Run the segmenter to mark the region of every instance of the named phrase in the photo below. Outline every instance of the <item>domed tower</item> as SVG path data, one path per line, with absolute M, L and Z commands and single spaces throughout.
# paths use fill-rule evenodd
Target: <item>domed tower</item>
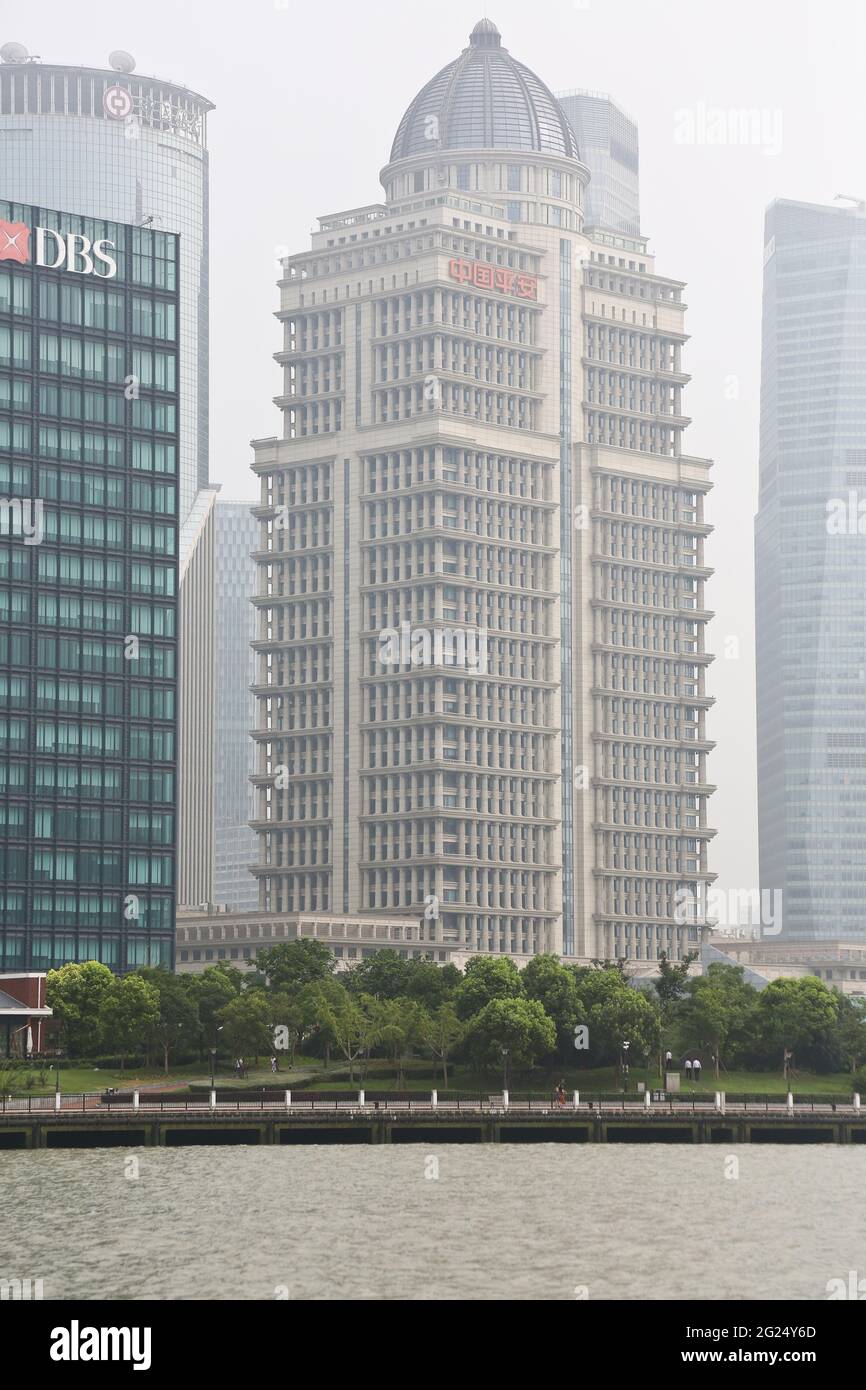
M 468 47 L 425 85 L 408 107 L 397 129 L 388 165 L 382 170 L 381 179 L 389 202 L 446 188 L 500 199 L 506 216 L 513 222 L 538 223 L 580 231 L 584 188 L 590 173 L 580 161 L 577 141 L 562 107 L 541 79 L 504 49 L 499 31 L 490 19 L 483 19 L 473 28 Z
M 706 880 L 703 600 L 703 463 L 681 456 L 682 310 L 680 286 L 656 276 L 643 239 L 582 226 L 588 174 L 569 120 L 547 86 L 504 48 L 496 25 L 484 18 L 459 56 L 422 87 L 400 121 L 382 180 L 386 201 L 321 218 L 310 251 L 286 259 L 281 286 L 284 438 L 257 443 L 255 468 L 262 481 L 257 647 L 259 884 L 262 913 L 336 914 L 323 932 L 348 964 L 380 945 L 443 962 L 485 951 L 522 957 L 550 951 L 585 959 L 681 957 L 696 929 L 676 918 L 677 890 Z

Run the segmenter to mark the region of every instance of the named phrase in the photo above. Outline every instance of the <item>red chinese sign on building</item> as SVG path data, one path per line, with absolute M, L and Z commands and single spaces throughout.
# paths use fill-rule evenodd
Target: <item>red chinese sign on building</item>
M 538 300 L 538 280 L 536 276 L 515 272 L 507 268 L 478 261 L 473 261 L 460 258 L 451 258 L 449 265 L 449 276 L 465 285 L 471 285 L 476 288 L 500 291 L 524 299 Z

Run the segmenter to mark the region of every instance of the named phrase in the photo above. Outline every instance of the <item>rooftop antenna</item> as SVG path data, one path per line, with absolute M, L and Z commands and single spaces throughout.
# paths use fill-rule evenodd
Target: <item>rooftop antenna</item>
M 132 73 L 136 65 L 135 60 L 132 55 L 123 50 L 113 50 L 109 56 L 109 63 L 112 69 L 116 71 L 129 74 Z
M 30 55 L 24 45 L 13 41 L 5 43 L 0 49 L 0 62 L 7 64 L 22 64 L 36 59 L 38 55 Z

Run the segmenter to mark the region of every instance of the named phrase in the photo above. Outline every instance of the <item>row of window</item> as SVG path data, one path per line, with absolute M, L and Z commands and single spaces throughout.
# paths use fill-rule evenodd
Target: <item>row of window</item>
M 26 882 L 30 879 L 69 883 L 114 886 L 123 885 L 172 887 L 174 878 L 174 862 L 171 854 L 124 853 L 119 849 L 102 848 L 96 849 L 29 849 L 0 844 L 0 875 L 6 884 Z
M 173 680 L 177 671 L 174 647 L 153 646 L 148 643 L 73 637 L 60 637 L 38 634 L 36 638 L 36 665 L 42 669 L 70 672 L 86 672 L 116 674 L 128 674 L 137 679 Z M 31 665 L 31 634 L 0 632 L 0 664 L 25 669 Z
M 0 586 L 0 623 L 29 624 L 34 618 L 41 625 L 78 629 L 170 638 L 176 634 L 176 615 L 175 608 L 155 603 L 149 606 L 141 603 L 129 603 L 129 619 L 126 618 L 127 605 L 123 602 L 71 595 L 38 594 L 35 614 L 31 602 L 33 595 L 30 589 L 10 589 Z
M 57 756 L 123 756 L 142 761 L 173 761 L 175 756 L 175 730 L 145 726 L 93 723 L 60 719 L 56 720 L 36 719 L 35 748 L 37 754 L 51 754 Z M 28 718 L 0 716 L 0 752 L 27 752 L 32 745 Z
M 124 684 L 39 676 L 33 679 L 27 674 L 6 675 L 0 672 L 0 706 L 13 709 L 31 709 L 70 714 L 82 713 L 96 717 L 124 717 Z M 175 718 L 175 694 L 174 689 L 133 684 L 129 688 L 128 714 L 130 718 L 170 721 Z
M 126 331 L 126 297 L 124 293 L 65 281 L 60 283 L 45 276 L 40 279 L 38 289 L 38 317 L 67 326 L 121 333 Z M 165 341 L 175 341 L 177 334 L 177 311 L 175 302 L 132 295 L 131 331 L 134 336 L 153 338 Z M 0 270 L 0 314 L 30 315 L 32 311 L 32 280 L 27 276 Z
M 38 428 L 38 452 L 44 457 L 117 469 L 123 469 L 127 457 L 124 437 L 95 430 L 45 426 Z M 177 471 L 176 445 L 133 437 L 128 457 L 129 466 L 136 470 L 174 475 Z M 10 463 L 0 459 L 0 486 L 6 496 L 30 496 L 32 472 L 30 463 Z M 0 450 L 14 450 L 19 453 L 32 453 L 32 434 L 29 422 L 10 421 L 0 416 Z M 50 491 L 43 491 L 42 496 L 51 496 Z M 70 471 L 66 477 L 75 476 Z
M 174 834 L 174 815 L 169 812 L 130 811 L 125 813 L 118 807 L 99 808 L 91 807 L 54 807 L 38 806 L 32 810 L 24 803 L 8 802 L 0 806 L 0 835 L 16 838 L 44 839 L 59 842 L 93 842 L 104 845 L 120 842 L 124 837 L 123 830 L 126 823 L 126 838 L 130 843 L 172 846 Z
M 0 968 L 8 972 L 14 972 L 28 962 L 30 966 L 41 971 L 60 968 L 67 963 L 97 961 L 117 970 L 148 966 L 170 969 L 172 964 L 173 935 L 139 938 L 128 937 L 122 943 L 119 939 L 84 935 L 35 935 L 32 940 L 29 956 L 25 953 L 25 937 L 8 934 L 5 943 L 0 942 Z
M 132 802 L 159 805 L 171 805 L 174 799 L 175 777 L 173 772 L 155 769 L 125 768 L 104 764 L 36 762 L 34 777 L 25 761 L 0 761 L 0 795 L 26 794 L 33 785 L 37 797 L 87 801 L 92 800 L 120 800 L 125 793 Z

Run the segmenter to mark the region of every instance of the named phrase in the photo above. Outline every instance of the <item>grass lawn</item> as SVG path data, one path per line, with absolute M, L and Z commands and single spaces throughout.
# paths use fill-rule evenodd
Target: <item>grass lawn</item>
M 257 1069 L 249 1068 L 245 1080 L 239 1080 L 227 1060 L 217 1072 L 216 1081 L 220 1089 L 242 1087 L 300 1088 L 301 1081 L 314 1091 L 345 1091 L 361 1086 L 362 1068 L 356 1065 L 354 1083 L 350 1083 L 347 1066 L 334 1057 L 327 1072 L 321 1058 L 298 1056 L 291 1069 L 285 1056 L 280 1057 L 280 1070 L 274 1077 L 265 1058 Z M 61 1070 L 61 1085 L 63 1093 L 97 1092 L 111 1086 L 125 1091 L 134 1087 L 170 1087 L 182 1095 L 188 1092 L 189 1083 L 208 1084 L 210 1076 L 209 1062 L 171 1067 L 167 1075 L 161 1067 L 116 1069 L 74 1065 Z M 590 1069 L 561 1066 L 553 1069 L 512 1075 L 510 1086 L 513 1095 L 529 1091 L 542 1094 L 552 1092 L 561 1078 L 568 1092 L 577 1089 L 585 1096 L 600 1092 L 615 1093 L 622 1089 L 617 1067 Z M 404 1089 L 421 1095 L 444 1088 L 439 1068 L 434 1081 L 429 1061 L 417 1060 L 407 1063 L 402 1084 L 398 1088 L 396 1067 L 381 1058 L 371 1061 L 363 1085 L 370 1092 Z M 780 1073 L 723 1072 L 719 1082 L 705 1068 L 699 1087 L 687 1082 L 681 1072 L 681 1095 L 722 1089 L 728 1094 L 784 1095 L 787 1087 Z M 462 1064 L 449 1067 L 449 1090 L 478 1094 L 493 1094 L 502 1091 L 502 1071 L 483 1073 Z M 849 1073 L 821 1075 L 804 1072 L 792 1079 L 791 1086 L 796 1097 L 823 1094 L 850 1096 L 853 1090 Z M 44 1084 L 40 1087 L 38 1067 L 33 1067 L 34 1087 L 27 1088 L 24 1068 L 9 1081 L 14 1095 L 50 1095 L 55 1090 L 55 1073 L 47 1069 Z M 644 1082 L 652 1089 L 661 1089 L 662 1083 L 657 1071 L 631 1066 L 628 1094 L 637 1094 L 637 1082 Z
M 599 1092 L 616 1093 L 622 1089 L 617 1067 L 582 1069 L 563 1066 L 558 1069 L 511 1076 L 511 1092 L 515 1095 L 529 1091 L 543 1093 L 553 1091 L 561 1078 L 568 1093 L 576 1089 L 586 1095 Z M 705 1069 L 699 1087 L 687 1082 L 681 1073 L 681 1094 L 704 1093 L 720 1089 L 731 1095 L 738 1093 L 784 1095 L 788 1087 L 780 1073 L 723 1072 L 718 1083 Z M 429 1063 L 408 1064 L 402 1084 L 398 1089 L 396 1069 L 379 1060 L 372 1061 L 363 1084 L 369 1092 L 399 1089 L 420 1094 L 429 1093 L 433 1088 L 444 1089 L 440 1070 L 435 1081 L 431 1078 Z M 852 1083 L 849 1073 L 817 1074 L 803 1072 L 792 1080 L 791 1086 L 796 1097 L 817 1094 L 852 1095 Z M 484 1094 L 501 1092 L 502 1072 L 482 1073 L 464 1066 L 449 1066 L 449 1090 Z M 325 1091 L 352 1089 L 345 1066 L 333 1062 L 329 1074 L 319 1071 L 310 1082 L 310 1089 Z M 637 1094 L 637 1082 L 643 1082 L 653 1089 L 662 1089 L 662 1082 L 657 1071 L 631 1067 L 628 1094 Z M 362 1069 L 356 1065 L 354 1086 L 359 1086 Z M 424 1077 L 412 1073 L 419 1069 L 424 1070 Z
M 188 1091 L 189 1083 L 210 1084 L 210 1060 L 203 1063 L 194 1063 L 170 1068 L 167 1074 L 162 1067 L 116 1069 L 91 1067 L 85 1063 L 63 1067 L 61 1071 L 61 1088 L 63 1093 L 95 1092 L 110 1087 L 126 1090 L 141 1086 L 179 1088 L 180 1095 Z M 240 1081 L 227 1061 L 217 1071 L 215 1081 L 220 1088 L 277 1084 L 284 1087 L 309 1076 L 322 1065 L 321 1060 L 297 1056 L 294 1069 L 289 1070 L 286 1057 L 280 1058 L 280 1070 L 276 1077 L 272 1076 L 269 1065 L 263 1058 L 258 1069 L 250 1067 L 245 1080 Z M 56 1086 L 55 1071 L 45 1068 L 45 1085 L 39 1085 L 39 1067 L 15 1070 L 9 1084 L 13 1094 L 20 1096 L 53 1094 Z M 28 1069 L 34 1078 L 34 1085 L 28 1088 L 26 1080 Z

